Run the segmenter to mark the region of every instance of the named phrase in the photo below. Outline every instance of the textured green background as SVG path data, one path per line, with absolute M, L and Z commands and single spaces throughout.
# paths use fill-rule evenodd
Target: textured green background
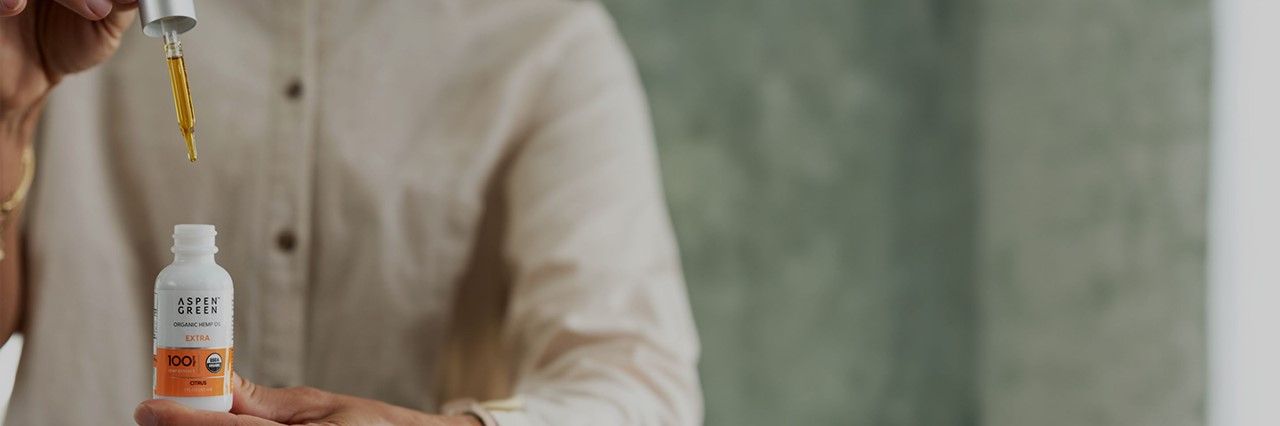
M 1169 425 L 1202 423 L 1204 197 L 1208 125 L 1209 11 L 1208 0 L 1135 1 L 903 0 L 605 0 L 636 57 L 652 103 L 665 178 L 704 349 L 702 369 L 709 425 L 837 424 L 912 425 Z

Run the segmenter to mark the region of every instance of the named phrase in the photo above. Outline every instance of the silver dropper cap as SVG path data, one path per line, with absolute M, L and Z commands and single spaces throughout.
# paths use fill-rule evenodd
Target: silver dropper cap
M 166 31 L 175 31 L 180 34 L 191 30 L 197 23 L 194 4 L 194 0 L 139 0 L 139 16 L 144 34 L 151 37 L 161 37 Z

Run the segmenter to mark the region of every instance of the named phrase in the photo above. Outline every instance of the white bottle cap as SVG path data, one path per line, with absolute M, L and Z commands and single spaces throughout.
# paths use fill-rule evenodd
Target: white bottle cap
M 139 16 L 144 34 L 151 37 L 160 37 L 168 30 L 173 30 L 180 34 L 191 30 L 197 23 L 194 4 L 194 0 L 139 0 Z
M 218 250 L 215 244 L 215 237 L 217 233 L 213 225 L 203 224 L 180 224 L 174 226 L 174 232 L 173 236 L 174 242 L 171 252 L 175 253 L 196 254 L 212 254 L 217 252 Z

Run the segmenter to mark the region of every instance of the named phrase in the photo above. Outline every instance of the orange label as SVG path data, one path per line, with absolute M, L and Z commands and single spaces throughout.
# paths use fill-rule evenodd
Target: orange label
M 193 349 L 157 348 L 153 357 L 155 373 L 154 393 L 161 396 L 178 397 L 195 397 L 218 396 L 229 394 L 228 390 L 232 365 L 232 351 L 228 348 L 205 348 Z

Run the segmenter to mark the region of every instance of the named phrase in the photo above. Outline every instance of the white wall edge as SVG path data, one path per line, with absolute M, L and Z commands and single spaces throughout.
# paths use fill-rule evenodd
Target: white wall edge
M 1276 244 L 1280 242 L 1280 0 L 1219 0 L 1214 3 L 1213 123 L 1210 179 L 1207 318 L 1209 375 L 1206 406 L 1209 426 L 1280 425 L 1280 393 L 1276 392 L 1280 379 L 1280 252 Z

